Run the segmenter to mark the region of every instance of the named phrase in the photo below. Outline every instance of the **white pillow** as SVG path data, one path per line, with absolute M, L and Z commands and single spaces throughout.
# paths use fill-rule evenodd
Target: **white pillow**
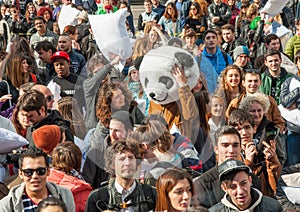
M 119 10 L 114 13 L 99 15 L 89 15 L 89 19 L 94 36 L 95 36 L 96 42 L 104 56 L 110 61 L 116 56 L 114 55 L 119 55 L 123 61 L 129 58 L 132 54 L 132 46 L 130 43 L 130 39 L 127 32 L 126 27 L 126 22 L 127 8 L 122 8 L 124 9 Z
M 29 144 L 29 142 L 24 138 L 18 134 L 16 133 L 3 128 L 0 128 L 0 146 L 1 146 L 0 150 L 0 154 L 9 153 L 13 150 L 14 150 L 18 148 Z
M 70 25 L 71 25 L 75 26 L 77 23 L 77 16 L 80 12 L 80 11 L 70 5 L 63 5 L 61 9 L 60 15 L 59 16 L 58 23 L 60 31 L 61 35 L 62 34 L 65 27 L 65 26 Z

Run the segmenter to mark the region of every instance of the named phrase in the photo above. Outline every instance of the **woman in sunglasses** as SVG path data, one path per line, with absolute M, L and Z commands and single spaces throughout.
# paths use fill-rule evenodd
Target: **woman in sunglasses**
M 189 14 L 189 15 L 186 20 L 184 28 L 186 29 L 190 28 L 194 29 L 198 37 L 197 45 L 198 44 L 203 43 L 203 34 L 206 29 L 207 29 L 208 25 L 207 21 L 207 17 L 204 12 L 201 8 L 198 2 L 193 2 L 190 7 Z
M 167 4 L 166 7 L 165 11 L 163 15 L 160 19 L 158 23 L 160 25 L 161 25 L 164 31 L 167 32 L 170 37 L 179 37 L 180 33 L 181 33 L 180 22 L 179 18 L 178 17 L 178 12 L 175 3 L 171 2 Z

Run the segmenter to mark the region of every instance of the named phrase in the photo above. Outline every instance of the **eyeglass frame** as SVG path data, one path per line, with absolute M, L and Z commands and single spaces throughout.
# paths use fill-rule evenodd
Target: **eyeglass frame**
M 47 172 L 48 168 L 46 167 L 39 167 L 35 169 L 29 169 L 31 168 L 25 169 L 20 169 L 23 174 L 27 177 L 31 177 L 34 173 L 34 172 L 39 176 L 44 176 Z

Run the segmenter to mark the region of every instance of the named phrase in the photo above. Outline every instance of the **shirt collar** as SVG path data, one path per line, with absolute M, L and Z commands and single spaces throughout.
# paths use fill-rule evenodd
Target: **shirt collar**
M 122 194 L 122 192 L 124 189 L 117 181 L 116 179 L 115 181 L 115 187 L 118 193 Z M 129 196 L 130 193 L 132 193 L 136 186 L 136 182 L 135 179 L 131 187 L 127 190 Z

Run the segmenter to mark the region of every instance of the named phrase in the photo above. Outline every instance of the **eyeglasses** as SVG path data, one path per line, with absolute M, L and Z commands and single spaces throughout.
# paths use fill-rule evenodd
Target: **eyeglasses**
M 47 167 L 40 167 L 36 169 L 21 169 L 21 170 L 24 174 L 26 177 L 31 177 L 34 173 L 35 171 L 37 174 L 37 175 L 41 176 L 45 175 L 47 171 Z
M 44 97 L 46 98 L 47 102 L 50 102 L 53 98 L 54 100 L 54 95 L 52 95 Z

